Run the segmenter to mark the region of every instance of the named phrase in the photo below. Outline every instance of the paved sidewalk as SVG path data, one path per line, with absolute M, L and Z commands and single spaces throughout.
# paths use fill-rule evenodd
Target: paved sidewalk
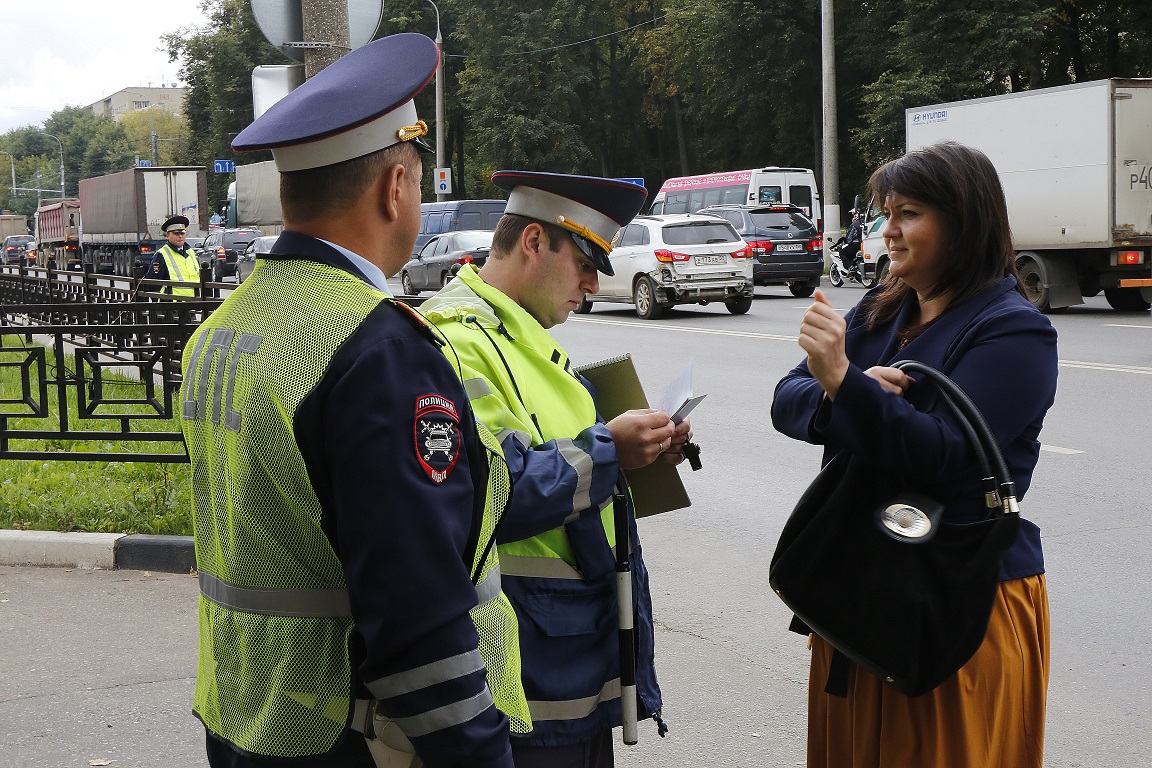
M 4 765 L 43 768 L 86 768 L 94 761 L 107 760 L 112 768 L 188 768 L 205 765 L 202 728 L 191 713 L 196 660 L 198 587 L 195 576 L 144 571 L 0 566 L 0 750 Z

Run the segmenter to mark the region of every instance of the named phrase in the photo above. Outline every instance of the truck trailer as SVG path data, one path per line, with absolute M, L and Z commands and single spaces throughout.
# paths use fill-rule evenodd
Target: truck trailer
M 1004 188 L 1022 282 L 1029 300 L 1043 312 L 1066 307 L 1103 292 L 1112 308 L 1123 311 L 1148 310 L 1152 296 L 1152 192 L 1152 79 L 1109 79 L 910 109 L 906 110 L 906 142 L 909 152 L 948 139 L 982 150 L 996 166 Z
M 81 228 L 79 199 L 63 199 L 44 205 L 37 209 L 35 220 L 37 249 L 36 260 L 38 266 L 65 269 L 80 269 L 79 235 Z
M 19 214 L 0 213 L 0 241 L 9 236 L 14 235 L 26 235 L 30 233 L 27 224 L 27 216 Z
M 100 273 L 132 276 L 135 262 L 147 263 L 167 240 L 161 228 L 165 220 L 174 215 L 183 215 L 189 219 L 188 237 L 206 237 L 211 213 L 207 203 L 206 168 L 194 166 L 172 166 L 168 167 L 136 167 L 125 171 L 79 181 L 79 197 L 83 218 L 81 236 L 83 269 Z
M 256 227 L 265 235 L 279 234 L 283 229 L 283 219 L 280 201 L 280 174 L 273 160 L 236 166 L 234 196 L 229 202 L 228 227 Z

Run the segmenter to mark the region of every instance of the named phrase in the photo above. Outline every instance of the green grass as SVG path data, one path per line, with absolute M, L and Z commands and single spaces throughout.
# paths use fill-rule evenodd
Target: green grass
M 190 467 L 186 464 L 129 462 L 0 459 L 0 528 L 59 531 L 75 531 L 190 535 L 192 527 L 190 504 Z M 118 440 L 111 433 L 106 440 L 12 440 L 9 449 L 27 451 L 183 453 L 181 443 L 132 443 Z M 53 392 L 48 401 L 54 413 L 45 419 L 15 416 L 28 410 L 10 402 L 0 404 L 0 413 L 7 416 L 9 429 L 58 430 L 59 420 Z M 11 365 L 0 365 L 0 401 L 20 398 L 20 373 Z M 125 378 L 105 383 L 104 397 L 117 398 L 139 397 L 143 385 Z M 179 420 L 131 419 L 132 429 L 153 432 L 179 431 Z M 119 420 L 92 419 L 69 422 L 72 430 L 118 430 Z M 101 406 L 101 412 L 131 414 L 137 406 Z M 20 358 L 23 353 L 0 353 L 0 363 Z M 76 414 L 74 387 L 70 391 L 70 414 Z

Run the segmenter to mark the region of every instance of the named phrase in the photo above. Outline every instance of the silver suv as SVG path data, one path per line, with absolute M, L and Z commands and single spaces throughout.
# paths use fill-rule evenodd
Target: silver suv
M 615 276 L 599 276 L 599 293 L 586 297 L 578 312 L 589 312 L 592 302 L 617 302 L 634 304 L 638 316 L 644 319 L 658 319 L 666 308 L 680 304 L 723 301 L 731 314 L 744 314 L 750 309 L 753 298 L 753 254 L 749 246 L 727 221 L 712 216 L 680 215 L 639 216 L 622 231 L 610 257 Z

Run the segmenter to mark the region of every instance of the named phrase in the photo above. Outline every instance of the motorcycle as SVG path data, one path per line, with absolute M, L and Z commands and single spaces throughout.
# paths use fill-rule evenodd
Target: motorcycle
M 853 220 L 849 227 L 847 235 L 841 237 L 830 246 L 829 282 L 835 287 L 842 287 L 846 281 L 856 282 L 866 288 L 872 288 L 878 283 L 878 275 L 874 272 L 867 272 L 864 267 L 864 261 L 861 250 L 864 215 L 863 206 L 858 196 L 852 212 Z

